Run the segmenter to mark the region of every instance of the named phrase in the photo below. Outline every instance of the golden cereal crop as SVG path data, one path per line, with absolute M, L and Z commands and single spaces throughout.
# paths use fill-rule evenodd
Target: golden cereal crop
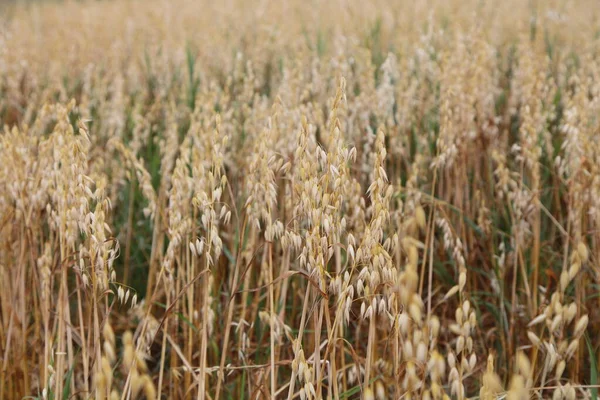
M 159 0 L 58 1 L 21 1 L 0 6 L 0 252 L 0 399 L 302 399 L 597 399 L 600 353 L 600 152 L 600 4 L 591 0 L 424 0 L 337 0 L 225 1 Z

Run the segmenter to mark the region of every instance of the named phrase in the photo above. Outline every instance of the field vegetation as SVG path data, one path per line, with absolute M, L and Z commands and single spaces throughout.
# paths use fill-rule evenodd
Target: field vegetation
M 0 399 L 303 399 L 509 399 L 598 399 L 600 332 L 600 7 L 597 1 L 385 0 L 290 0 L 272 1 L 113 0 L 21 2 L 0 7 L 0 369 Z

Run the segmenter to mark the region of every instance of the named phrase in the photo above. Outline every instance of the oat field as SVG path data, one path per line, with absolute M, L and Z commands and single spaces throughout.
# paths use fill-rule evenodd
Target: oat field
M 461 400 L 598 399 L 600 354 L 600 4 L 595 0 L 369 0 L 222 0 L 111 0 L 97 1 L 31 0 L 0 4 L 0 290 L 0 399 L 149 399 L 243 400 L 390 399 Z

